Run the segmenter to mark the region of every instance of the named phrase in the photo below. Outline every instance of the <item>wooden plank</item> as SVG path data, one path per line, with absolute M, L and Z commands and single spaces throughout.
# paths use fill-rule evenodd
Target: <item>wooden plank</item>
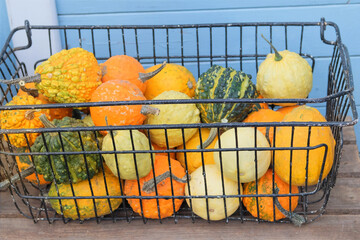
M 0 219 L 0 239 L 53 239 L 57 238 L 66 239 L 140 239 L 148 238 L 153 239 L 210 239 L 230 239 L 234 238 L 249 239 L 319 239 L 358 239 L 360 224 L 359 215 L 324 215 L 317 221 L 308 225 L 298 228 L 288 224 L 260 224 L 253 222 L 247 222 L 243 224 L 239 222 L 231 222 L 227 224 L 223 222 L 212 222 L 209 224 L 205 221 L 199 221 L 194 224 L 189 220 L 181 220 L 178 224 L 174 224 L 173 221 L 164 220 L 164 224 L 159 224 L 158 221 L 150 221 L 144 225 L 141 221 L 133 222 L 129 224 L 123 223 L 102 222 L 98 225 L 94 221 L 81 224 L 75 223 L 64 224 L 60 222 L 50 225 L 46 222 L 42 222 L 35 224 L 27 219 Z
M 72 1 L 70 0 L 64 0 L 60 1 L 57 1 L 57 9 L 59 15 L 75 14 L 95 14 L 100 12 L 103 13 L 126 12 L 174 11 L 199 10 L 209 10 L 211 9 L 216 10 L 220 9 L 269 8 L 280 8 L 292 6 L 292 7 L 307 6 L 316 6 L 339 5 L 349 4 L 352 5 L 360 2 L 359 0 L 352 1 L 344 0 L 319 0 L 315 1 L 309 0 L 298 1 L 276 0 L 270 2 L 265 0 L 260 0 L 256 1 L 248 0 L 239 1 L 235 0 L 226 0 L 219 2 L 215 1 L 199 0 L 195 1 L 187 0 L 175 0 L 171 1 L 161 0 L 154 0 L 150 2 L 145 0 L 132 1 L 130 0 L 121 0 L 117 1 L 113 0 L 95 1 L 90 4 L 85 0 Z
M 360 160 L 357 145 L 355 144 L 345 144 L 343 147 L 342 157 L 341 157 L 338 176 L 341 177 L 354 177 L 356 176 L 360 177 Z

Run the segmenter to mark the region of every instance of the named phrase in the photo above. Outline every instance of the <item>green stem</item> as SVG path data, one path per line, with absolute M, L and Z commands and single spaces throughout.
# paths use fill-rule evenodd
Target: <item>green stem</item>
M 170 177 L 170 171 L 166 171 L 166 172 L 160 175 L 145 182 L 141 190 L 147 193 L 151 193 L 155 191 L 155 181 L 157 185 L 158 184 L 164 180 Z M 186 183 L 188 178 L 187 178 L 186 174 L 183 178 L 179 178 L 172 173 L 171 175 L 173 179 L 177 181 L 182 183 Z M 190 176 L 189 177 L 190 179 Z
M 278 208 L 280 212 L 290 219 L 290 220 L 294 225 L 299 227 L 306 222 L 305 218 L 303 216 L 293 212 L 288 211 L 282 207 L 282 206 L 279 201 L 277 195 L 274 199 L 275 204 L 277 208 Z M 279 190 L 277 186 L 275 184 L 274 193 L 274 194 L 278 194 L 279 192 Z
M 275 52 L 275 61 L 279 61 L 282 60 L 282 57 L 277 50 L 270 41 L 267 40 L 263 35 L 264 34 L 261 34 L 262 38 L 267 42 L 268 42 L 268 43 Z

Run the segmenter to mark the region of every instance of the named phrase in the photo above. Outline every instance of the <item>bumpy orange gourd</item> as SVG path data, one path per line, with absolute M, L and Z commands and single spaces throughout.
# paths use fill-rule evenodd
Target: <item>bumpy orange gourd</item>
M 70 117 L 72 116 L 72 108 L 52 108 L 50 109 L 49 110 L 49 120 L 51 121 L 55 119 L 62 119 L 62 118 L 67 116 Z M 35 98 L 40 100 L 44 103 L 41 104 L 52 104 L 44 95 L 40 94 Z M 25 84 L 26 89 L 27 88 L 33 89 L 35 88 L 35 84 L 33 83 L 29 83 Z M 20 89 L 17 94 L 17 96 L 21 96 L 29 94 L 25 92 Z
M 141 206 L 139 199 L 135 199 L 127 198 L 128 202 L 134 211 L 141 215 L 143 211 L 144 217 L 153 219 L 162 218 L 168 217 L 174 214 L 174 210 L 178 211 L 184 199 L 163 199 L 159 198 L 159 204 L 160 214 L 158 213 L 157 199 L 147 199 L 141 200 Z M 184 196 L 185 187 L 185 183 L 179 181 L 172 178 L 171 182 L 169 176 L 165 180 L 157 181 L 157 196 Z M 154 188 L 149 191 L 145 191 L 143 188 L 144 184 L 154 179 L 153 170 L 146 176 L 138 180 L 126 180 L 125 185 L 124 192 L 126 196 L 140 196 L 138 184 L 140 184 L 141 196 L 156 196 L 156 193 Z M 156 155 L 154 166 L 154 170 L 157 177 L 169 171 L 169 164 L 168 157 L 161 155 Z M 172 174 L 181 180 L 185 175 L 185 171 L 178 161 L 170 158 L 171 170 Z M 173 187 L 173 195 L 172 192 L 171 184 Z
M 69 183 L 57 184 L 57 186 L 53 183 L 50 188 L 48 195 L 51 197 L 70 197 L 75 196 L 79 197 L 98 196 L 121 196 L 121 187 L 118 178 L 114 176 L 108 168 L 104 165 L 106 184 L 105 184 L 103 171 L 99 171 L 90 181 L 86 180 L 70 185 Z M 98 199 L 80 199 L 82 198 L 76 200 L 76 205 L 74 199 L 65 199 L 61 200 L 61 207 L 59 200 L 55 199 L 50 200 L 52 208 L 59 214 L 63 211 L 64 217 L 74 219 L 85 219 L 103 216 L 111 213 L 111 210 L 115 211 L 120 205 L 123 199 L 119 198 L 114 198 L 106 199 L 108 198 Z M 79 214 L 76 212 L 78 208 Z M 94 208 L 96 208 L 96 214 L 94 209 Z M 74 191 L 74 196 L 72 191 L 72 190 Z
M 202 155 L 204 160 L 204 164 L 214 164 L 214 156 L 213 158 L 214 153 L 212 152 L 204 152 L 203 155 L 199 152 L 188 152 L 184 154 L 183 152 L 178 152 L 176 155 L 176 159 L 180 162 L 183 167 L 188 170 L 189 173 L 191 173 L 199 167 L 202 166 Z M 200 144 L 200 136 L 198 131 L 192 138 L 188 140 L 185 144 L 186 149 L 197 149 L 197 146 L 201 145 Z M 201 129 L 201 133 L 202 141 L 204 142 L 208 137 L 210 133 L 210 129 L 202 128 Z M 218 138 L 216 137 L 213 141 L 206 149 L 210 149 L 214 148 Z M 180 146 L 176 148 L 178 149 L 184 149 L 183 145 Z M 186 156 L 186 163 L 185 160 L 185 154 Z M 187 168 L 186 168 L 186 164 L 187 164 Z
M 257 206 L 257 202 L 256 197 L 245 197 L 241 200 L 243 200 L 244 205 L 251 215 L 267 221 L 274 221 L 274 202 L 272 197 L 258 197 L 259 213 L 258 215 Z M 264 194 L 273 194 L 273 180 L 272 171 L 270 168 L 258 181 L 258 185 L 257 187 L 259 195 Z M 274 177 L 274 187 L 278 189 L 278 194 L 289 194 L 290 186 L 284 182 L 275 174 Z M 243 194 L 250 195 L 256 195 L 256 183 L 254 180 L 253 182 L 245 183 L 243 186 Z M 280 204 L 286 211 L 290 211 L 290 197 L 277 197 Z M 275 204 L 275 220 L 279 220 L 287 217 L 279 209 Z M 291 211 L 294 211 L 298 204 L 298 196 L 292 196 L 291 199 Z M 300 192 L 296 186 L 291 186 L 291 194 L 296 194 Z
M 139 73 L 145 73 L 145 70 L 141 64 L 134 58 L 130 56 L 124 55 L 117 55 L 111 57 L 101 64 L 100 65 L 102 68 L 103 73 L 102 82 L 106 82 L 110 80 L 126 80 L 134 84 L 143 92 L 145 92 L 146 86 L 143 81 L 139 79 Z
M 275 151 L 274 164 L 275 171 L 282 180 L 292 185 L 302 186 L 306 185 L 306 180 L 308 185 L 313 185 L 327 176 L 331 169 L 333 164 L 335 148 L 335 141 L 330 127 L 320 126 L 311 126 L 311 132 L 309 146 L 316 146 L 322 144 L 327 144 L 327 153 L 326 157 L 322 177 L 320 180 L 320 175 L 323 164 L 325 153 L 325 146 L 320 146 L 315 149 L 305 150 L 287 150 Z M 293 142 L 291 146 L 292 132 L 292 127 L 278 127 L 276 130 L 276 138 L 275 147 L 307 147 L 308 143 L 309 127 L 298 127 L 294 127 Z M 294 109 L 284 117 L 283 122 L 326 122 L 326 120 L 316 108 L 315 108 L 304 105 Z M 291 179 L 291 183 L 290 180 L 290 167 L 292 165 Z M 292 155 L 292 164 L 290 165 L 290 159 Z
M 282 113 L 274 111 L 270 109 L 259 109 L 259 110 L 250 114 L 245 118 L 243 122 L 279 122 L 283 119 L 284 115 Z M 258 127 L 258 130 L 264 134 L 272 145 L 274 132 L 274 127 Z
M 123 125 L 141 125 L 145 119 L 145 115 L 140 113 L 142 106 L 140 105 L 119 105 L 117 106 L 110 106 L 94 107 L 90 107 L 90 111 L 91 117 L 96 127 L 97 126 L 116 125 L 116 126 Z M 91 102 L 121 101 L 127 101 L 146 100 L 141 91 L 135 85 L 128 81 L 120 80 L 111 80 L 102 84 L 96 89 L 92 95 Z M 107 135 L 103 131 L 102 134 Z M 107 122 L 105 120 L 107 117 Z
M 39 116 L 43 114 L 49 116 L 49 109 L 30 109 L 28 110 L 5 110 L 0 112 L 1 118 L 1 129 L 19 129 L 40 128 L 45 127 L 39 119 Z M 24 105 L 33 105 L 44 104 L 44 102 L 29 95 L 22 96 L 16 96 L 5 106 Z M 13 133 L 8 135 L 10 143 L 16 147 L 29 147 L 23 133 Z M 33 144 L 36 138 L 40 133 L 26 133 L 27 138 L 30 146 Z M 5 137 L 6 141 L 8 139 Z
M 50 102 L 67 103 L 71 103 L 88 102 L 90 99 L 93 92 L 101 83 L 101 70 L 96 59 L 92 53 L 80 48 L 74 48 L 67 50 L 63 50 L 51 56 L 48 60 L 43 62 L 36 69 L 34 72 L 41 75 L 41 83 L 34 83 L 39 92 L 49 99 Z
M 30 157 L 31 156 L 16 156 L 16 161 L 20 172 L 30 167 L 32 164 Z M 45 180 L 42 174 L 37 174 L 37 176 L 36 177 L 36 173 L 34 173 L 26 177 L 25 178 L 25 179 L 35 184 L 43 185 L 51 183 L 51 182 Z M 25 151 L 28 152 L 28 150 Z M 38 176 L 38 180 L 37 179 Z M 39 182 L 37 181 L 39 180 Z
M 192 73 L 187 69 L 183 66 L 176 64 L 168 63 L 161 72 L 156 75 L 150 79 L 146 81 L 147 86 L 144 94 L 146 98 L 150 100 L 154 98 L 163 92 L 172 90 L 180 92 L 187 94 L 190 98 L 194 97 L 195 93 L 196 81 Z M 152 72 L 159 68 L 162 64 L 159 64 L 146 69 L 146 73 Z

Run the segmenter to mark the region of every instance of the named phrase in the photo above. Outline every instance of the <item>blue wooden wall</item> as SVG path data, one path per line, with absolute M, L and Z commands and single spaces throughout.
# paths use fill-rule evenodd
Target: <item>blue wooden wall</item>
M 342 40 L 347 46 L 350 54 L 355 85 L 356 106 L 360 106 L 360 49 L 359 45 L 360 39 L 360 0 L 308 0 L 298 1 L 276 0 L 271 1 L 263 0 L 227 0 L 219 1 L 197 0 L 154 0 L 150 1 L 142 0 L 76 0 L 56 0 L 59 25 L 141 25 L 176 24 L 217 23 L 248 22 L 295 21 L 307 21 L 318 22 L 322 16 L 328 21 L 332 21 L 338 24 L 341 32 Z M 315 56 L 318 70 L 313 76 L 326 79 L 326 65 L 331 57 L 332 52 L 325 48 L 314 47 L 312 54 Z M 9 31 L 6 15 L 5 0 L 0 0 L 0 46 L 2 46 Z M 314 93 L 324 91 L 323 81 L 315 79 Z M 357 142 L 360 143 L 360 123 L 356 127 Z M 316 31 L 311 37 L 318 41 L 320 37 Z M 327 38 L 334 39 L 333 33 L 329 32 L 325 34 Z

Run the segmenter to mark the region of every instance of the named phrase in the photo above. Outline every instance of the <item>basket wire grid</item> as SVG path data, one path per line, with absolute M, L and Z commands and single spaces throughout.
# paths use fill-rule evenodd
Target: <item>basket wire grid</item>
M 247 72 L 250 68 L 254 77 L 261 62 L 272 49 L 258 41 L 259 31 L 267 33 L 270 41 L 274 40 L 273 35 L 282 31 L 285 49 L 293 48 L 294 42 L 297 46 L 296 52 L 308 60 L 314 72 L 316 58 L 304 50 L 309 51 L 307 33 L 317 32 L 320 36 L 318 43 L 324 45 L 332 54 L 328 67 L 327 88 L 323 96 L 309 97 L 305 99 L 265 99 L 161 100 L 102 102 L 58 104 L 10 106 L 4 105 L 16 95 L 18 86 L 1 84 L 1 111 L 6 110 L 53 108 L 80 108 L 102 106 L 199 103 L 228 104 L 282 103 L 287 102 L 320 106 L 324 108 L 327 122 L 288 122 L 254 123 L 234 122 L 230 123 L 154 125 L 79 127 L 0 130 L 2 136 L 0 170 L 4 172 L 11 184 L 9 188 L 13 202 L 21 214 L 35 222 L 45 220 L 51 223 L 61 219 L 65 224 L 71 220 L 55 212 L 48 203 L 49 199 L 57 199 L 63 212 L 62 200 L 74 198 L 79 221 L 82 222 L 76 199 L 92 199 L 96 222 L 106 220 L 131 222 L 136 219 L 141 219 L 146 223 L 148 219 L 135 213 L 125 199 L 156 199 L 159 211 L 159 199 L 170 199 L 174 203 L 175 199 L 188 199 L 205 198 L 209 212 L 208 199 L 219 198 L 224 200 L 224 208 L 227 208 L 225 199 L 234 198 L 255 197 L 258 211 L 259 205 L 258 197 L 288 197 L 291 206 L 292 197 L 299 196 L 299 204 L 294 212 L 303 216 L 307 222 L 312 222 L 324 213 L 331 191 L 335 184 L 343 146 L 342 127 L 356 124 L 358 118 L 352 93 L 354 88 L 349 57 L 346 47 L 341 41 L 339 29 L 336 24 L 323 19 L 319 22 L 251 23 L 217 24 L 150 26 L 32 26 L 26 21 L 25 26 L 14 29 L 10 34 L 0 54 L 0 78 L 5 79 L 15 79 L 27 75 L 27 67 L 17 56 L 16 52 L 25 50 L 33 46 L 31 31 L 48 31 L 49 57 L 54 53 L 52 47 L 52 32 L 56 31 L 60 32 L 64 48 L 81 47 L 94 53 L 100 63 L 111 56 L 123 54 L 133 56 L 145 66 L 155 65 L 165 60 L 169 63 L 175 63 L 185 66 L 194 73 L 195 78 L 212 65 L 217 64 Z M 200 152 L 204 163 L 203 154 L 207 152 L 219 152 L 220 162 L 225 161 L 220 153 L 228 151 L 254 151 L 257 176 L 257 152 L 271 150 L 273 159 L 277 150 L 306 150 L 308 157 L 310 150 L 325 148 L 320 177 L 316 185 L 299 187 L 299 193 L 280 194 L 261 194 L 249 195 L 241 194 L 238 186 L 238 195 L 226 195 L 224 189 L 224 175 L 221 170 L 223 189 L 223 195 L 208 195 L 206 187 L 204 196 L 175 196 L 170 174 L 172 196 L 123 196 L 123 182 L 119 179 L 122 195 L 110 197 L 106 186 L 107 196 L 95 196 L 91 188 L 92 196 L 75 196 L 70 180 L 73 196 L 67 197 L 52 197 L 47 196 L 49 186 L 41 186 L 35 183 L 31 183 L 20 177 L 20 182 L 11 181 L 11 176 L 20 173 L 14 157 L 24 155 L 30 156 L 32 163 L 34 155 L 47 155 L 49 159 L 53 155 L 64 155 L 68 174 L 69 170 L 66 155 L 83 155 L 85 159 L 88 154 L 120 154 L 133 154 L 136 162 L 136 153 L 167 153 L 170 165 L 170 153 L 184 153 L 185 161 L 187 152 Z M 321 181 L 328 147 L 325 143 L 312 147 L 309 140 L 306 147 L 257 147 L 256 140 L 252 148 L 222 148 L 219 140 L 220 149 L 186 149 L 184 130 L 188 128 L 197 128 L 202 142 L 201 128 L 217 128 L 219 136 L 222 129 L 248 127 L 254 127 L 255 137 L 258 127 L 273 127 L 274 139 L 277 127 L 288 126 L 292 128 L 292 142 L 295 127 L 308 127 L 308 139 L 310 139 L 312 127 L 326 126 L 331 128 L 336 143 L 333 167 L 327 177 Z M 169 129 L 181 129 L 184 149 L 170 149 L 168 141 L 166 150 L 141 151 L 132 149 L 128 151 L 101 151 L 99 145 L 97 151 L 84 151 L 80 132 L 89 131 L 96 135 L 96 131 L 108 131 L 113 139 L 115 130 L 129 130 L 132 139 L 134 130 L 145 131 L 150 138 L 150 129 L 163 129 L 166 137 Z M 61 152 L 30 153 L 18 152 L 16 148 L 9 143 L 9 134 L 21 133 L 28 142 L 26 133 L 39 133 L 43 138 L 45 133 L 54 132 L 60 136 L 65 132 L 78 132 L 83 151 L 73 152 L 65 152 L 63 144 Z M 241 203 L 239 209 L 230 216 L 226 215 L 224 221 L 265 221 L 251 216 Z M 175 211 L 172 217 L 175 223 L 181 218 L 190 219 L 194 222 L 200 219 L 184 201 L 179 211 Z M 111 213 L 105 216 L 98 216 L 94 199 L 108 199 Z M 11 43 L 12 36 L 18 31 L 25 32 L 28 40 L 27 46 L 12 48 Z M 336 37 L 335 41 L 330 41 L 325 38 L 325 27 L 332 27 Z M 123 199 L 119 209 L 111 209 L 110 199 Z M 245 46 L 245 40 L 254 36 L 254 45 Z M 35 64 L 34 69 L 40 63 L 47 59 L 39 59 Z M 230 43 L 236 34 L 237 44 Z M 351 113 L 354 120 L 345 119 Z M 288 218 L 276 222 L 289 222 Z M 100 171 L 104 172 L 102 161 Z M 206 219 L 210 222 L 208 211 Z M 142 201 L 139 202 L 143 212 Z M 159 216 L 158 221 L 164 221 Z M 275 203 L 273 209 L 275 213 Z

